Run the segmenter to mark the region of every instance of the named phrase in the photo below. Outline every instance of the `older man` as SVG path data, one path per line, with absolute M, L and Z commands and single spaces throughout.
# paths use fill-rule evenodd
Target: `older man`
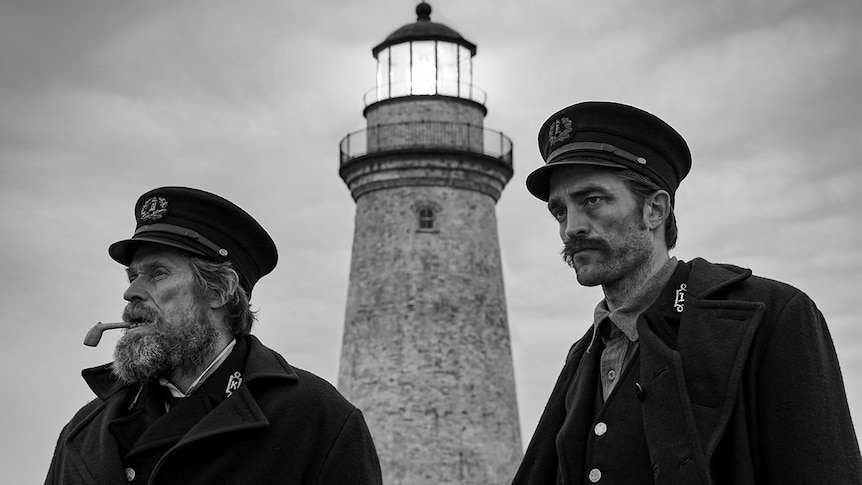
M 82 371 L 83 377 L 98 397 L 81 409 L 60 435 L 46 483 L 253 484 L 380 484 L 380 464 L 363 416 L 328 383 L 313 374 L 289 365 L 280 355 L 264 346 L 250 332 L 255 316 L 248 303 L 256 281 L 274 269 L 277 259 L 276 247 L 267 232 L 245 211 L 219 196 L 195 189 L 165 186 L 143 194 L 135 204 L 136 228 L 133 237 L 110 245 L 109 255 L 126 268 L 130 284 L 123 296 L 128 303 L 122 317 L 128 329 L 117 344 L 112 363 Z
M 514 481 L 518 484 L 789 484 L 862 483 L 862 460 L 850 416 L 836 353 L 823 316 L 806 294 L 785 284 L 751 275 L 751 270 L 694 259 L 686 263 L 669 256 L 677 237 L 673 198 L 679 183 L 689 173 L 691 158 L 686 142 L 675 130 L 655 116 L 633 107 L 608 102 L 584 102 L 565 108 L 549 118 L 539 132 L 539 147 L 546 164 L 527 176 L 527 190 L 544 202 L 559 225 L 564 260 L 573 268 L 582 286 L 601 286 L 605 297 L 595 309 L 592 326 L 570 351 Z

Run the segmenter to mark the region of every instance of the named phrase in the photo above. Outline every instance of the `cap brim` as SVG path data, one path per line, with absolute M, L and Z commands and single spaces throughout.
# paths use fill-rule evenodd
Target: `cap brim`
M 143 243 L 158 244 L 183 250 L 199 256 L 205 256 L 202 252 L 186 244 L 165 238 L 161 238 L 157 236 L 141 236 L 119 241 L 109 245 L 108 252 L 112 259 L 121 264 L 127 266 L 131 263 L 135 250 Z
M 531 172 L 526 179 L 526 186 L 528 190 L 532 195 L 541 200 L 547 202 L 549 197 L 549 183 L 551 175 L 554 169 L 566 166 L 583 165 L 601 166 L 622 169 L 628 168 L 626 165 L 606 160 L 599 159 L 577 158 L 572 158 L 553 162 L 538 168 Z

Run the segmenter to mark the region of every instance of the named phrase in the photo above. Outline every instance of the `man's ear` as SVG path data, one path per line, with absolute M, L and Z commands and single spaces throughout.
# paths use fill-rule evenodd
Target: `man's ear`
M 645 199 L 643 212 L 644 222 L 649 229 L 656 229 L 662 225 L 667 219 L 670 213 L 670 195 L 664 190 L 657 190 Z

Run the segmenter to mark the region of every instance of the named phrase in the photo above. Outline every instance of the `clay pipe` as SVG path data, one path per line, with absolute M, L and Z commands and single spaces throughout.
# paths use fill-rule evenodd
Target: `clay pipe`
M 100 341 L 103 332 L 106 330 L 121 328 L 128 328 L 134 324 L 131 322 L 121 322 L 105 323 L 99 322 L 89 330 L 86 335 L 83 342 L 87 346 L 94 347 L 98 345 Z

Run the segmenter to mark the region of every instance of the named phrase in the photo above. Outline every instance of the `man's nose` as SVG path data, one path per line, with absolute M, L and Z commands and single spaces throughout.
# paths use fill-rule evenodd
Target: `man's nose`
M 568 210 L 567 213 L 565 226 L 563 229 L 563 233 L 564 239 L 569 239 L 587 234 L 589 231 L 589 225 L 587 220 L 578 210 Z
M 144 284 L 141 277 L 138 277 L 132 280 L 123 295 L 123 297 L 126 301 L 141 300 L 145 299 L 146 293 L 143 289 Z

